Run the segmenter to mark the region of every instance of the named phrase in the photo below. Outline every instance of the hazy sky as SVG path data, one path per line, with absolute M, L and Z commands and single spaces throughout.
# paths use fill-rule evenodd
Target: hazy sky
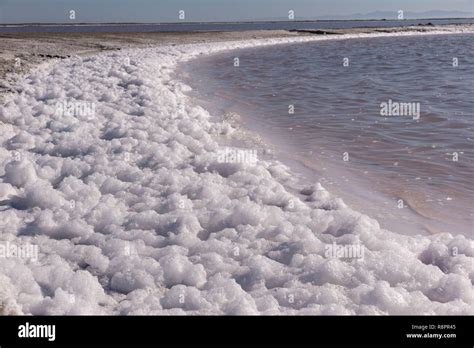
M 178 10 L 185 10 L 186 21 L 216 21 L 281 19 L 287 17 L 289 9 L 294 10 L 296 18 L 316 18 L 322 16 L 328 16 L 349 15 L 357 13 L 368 13 L 378 11 L 389 11 L 394 13 L 394 19 L 398 10 L 403 10 L 407 12 L 424 12 L 433 10 L 473 12 L 474 6 L 474 0 L 301 0 L 0 0 L 0 23 L 35 22 L 71 22 L 69 15 L 70 10 L 76 10 L 76 22 L 173 22 L 178 21 Z

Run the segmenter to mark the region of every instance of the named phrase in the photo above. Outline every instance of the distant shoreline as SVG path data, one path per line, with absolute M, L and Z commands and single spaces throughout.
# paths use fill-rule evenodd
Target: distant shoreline
M 12 23 L 0 24 L 0 27 L 21 26 L 108 26 L 131 25 L 164 25 L 162 26 L 171 25 L 187 25 L 191 24 L 194 25 L 198 24 L 207 25 L 225 25 L 230 24 L 234 25 L 245 24 L 250 24 L 285 23 L 307 23 L 330 22 L 372 22 L 376 21 L 393 22 L 404 22 L 423 20 L 474 20 L 474 17 L 425 17 L 420 18 L 408 18 L 404 19 L 390 18 L 354 19 L 328 19 L 306 20 L 272 20 L 250 21 L 214 21 L 210 22 L 198 21 L 176 22 L 89 22 L 79 22 L 75 23 L 67 22 L 46 23 L 38 22 Z
M 346 20 L 295 20 L 273 21 L 251 21 L 229 22 L 203 22 L 199 21 L 150 23 L 139 23 L 135 22 L 123 23 L 108 22 L 104 23 L 89 23 L 79 22 L 57 23 L 24 23 L 0 25 L 0 35 L 6 34 L 27 33 L 35 34 L 42 33 L 66 33 L 70 34 L 81 33 L 170 33 L 214 32 L 235 31 L 268 31 L 283 30 L 287 31 L 304 30 L 329 30 L 340 29 L 347 30 L 361 28 L 397 28 L 420 27 L 426 26 L 437 27 L 468 25 L 474 24 L 474 18 L 428 18 L 424 19 L 408 19 L 400 20 L 396 19 Z

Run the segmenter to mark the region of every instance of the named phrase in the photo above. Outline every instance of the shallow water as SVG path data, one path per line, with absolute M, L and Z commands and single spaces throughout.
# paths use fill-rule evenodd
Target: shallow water
M 340 195 L 352 206 L 378 219 L 382 226 L 404 233 L 425 232 L 429 233 L 444 232 L 472 235 L 474 210 L 473 96 L 474 60 L 472 53 L 474 36 L 469 34 L 457 34 L 328 41 L 240 50 L 200 59 L 187 66 L 192 79 L 188 83 L 195 88 L 200 99 L 210 101 L 222 113 L 233 111 L 242 115 L 246 126 L 261 133 L 278 146 L 287 158 L 313 171 L 315 181 L 320 181 L 330 190 Z M 381 104 L 390 102 L 414 103 L 410 114 L 385 116 L 381 114 Z M 234 66 L 234 57 L 239 57 L 239 67 Z M 415 113 L 417 104 L 421 113 Z

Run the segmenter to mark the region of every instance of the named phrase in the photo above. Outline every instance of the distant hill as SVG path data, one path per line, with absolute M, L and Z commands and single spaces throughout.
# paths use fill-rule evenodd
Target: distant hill
M 474 17 L 474 12 L 452 11 L 448 11 L 432 10 L 434 11 L 418 12 L 414 12 L 404 11 L 404 18 L 407 19 L 435 18 L 451 18 L 470 17 Z M 398 11 L 376 11 L 374 12 L 366 13 L 364 14 L 358 13 L 350 15 L 336 15 L 320 16 L 315 19 L 340 19 L 344 20 L 355 19 L 398 19 Z
M 296 20 L 362 20 L 377 19 L 398 20 L 398 11 L 375 11 L 368 13 L 358 13 L 346 15 L 328 15 L 312 17 L 305 16 L 304 14 L 296 12 L 295 14 Z M 404 19 L 429 19 L 440 18 L 438 19 L 447 18 L 474 18 L 474 12 L 454 11 L 431 10 L 433 11 L 417 12 L 404 11 Z M 288 17 L 266 17 L 264 18 L 256 18 L 252 20 L 272 21 L 279 20 L 288 20 Z

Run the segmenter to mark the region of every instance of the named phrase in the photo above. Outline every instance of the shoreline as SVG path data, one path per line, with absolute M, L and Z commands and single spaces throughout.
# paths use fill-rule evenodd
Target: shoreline
M 260 30 L 238 31 L 204 31 L 187 33 L 183 32 L 103 33 L 0 33 L 0 102 L 4 93 L 12 91 L 11 86 L 14 82 L 16 74 L 24 74 L 40 64 L 53 59 L 63 59 L 77 55 L 83 56 L 109 51 L 118 51 L 131 48 L 144 48 L 156 45 L 177 45 L 210 42 L 233 41 L 253 39 L 316 36 L 321 35 L 386 33 L 407 32 L 423 32 L 446 31 L 454 30 L 460 26 L 474 28 L 474 24 L 470 25 L 456 25 L 422 26 L 390 27 L 357 28 L 343 29 L 291 30 Z
M 466 237 L 447 234 L 432 236 L 401 236 L 381 229 L 376 221 L 350 209 L 319 185 L 305 187 L 295 184 L 290 171 L 278 161 L 259 161 L 254 167 L 244 163 L 220 163 L 215 157 L 222 148 L 215 138 L 233 131 L 231 125 L 214 123 L 208 111 L 189 103 L 186 96 L 187 86 L 171 79 L 176 65 L 206 54 L 237 48 L 317 40 L 315 36 L 305 35 L 294 38 L 280 38 L 158 47 L 141 50 L 132 49 L 74 58 L 47 65 L 35 71 L 35 86 L 48 92 L 39 93 L 25 83 L 22 98 L 13 94 L 8 97 L 9 102 L 0 112 L 9 122 L 3 125 L 6 134 L 0 140 L 5 148 L 0 158 L 6 165 L 2 192 L 10 193 L 5 204 L 23 208 L 0 211 L 5 222 L 5 235 L 15 243 L 35 242 L 41 250 L 38 259 L 43 266 L 32 267 L 22 260 L 0 259 L 0 273 L 5 289 L 0 289 L 7 313 L 34 314 L 204 314 L 411 314 L 472 314 L 472 291 L 466 266 L 471 261 Z M 87 81 L 80 85 L 99 106 L 94 121 L 55 116 L 46 106 L 38 112 L 27 108 L 18 113 L 17 105 L 39 106 L 65 98 L 63 88 L 77 94 L 72 81 Z M 325 246 L 335 243 L 365 245 L 365 258 L 358 260 L 327 259 L 323 256 Z M 176 301 L 181 290 L 193 299 L 189 308 Z M 8 160 L 12 150 L 22 153 L 22 163 Z M 438 254 L 440 245 L 448 251 L 455 246 L 460 255 Z M 61 279 L 52 277 L 57 267 L 65 272 Z M 131 245 L 136 254 L 124 254 L 124 248 Z M 299 301 L 288 303 L 287 296 L 294 293 Z M 214 299 L 220 290 L 226 294 L 221 302 Z M 73 304 L 65 301 L 68 294 L 76 296 Z M 14 271 L 20 268 L 24 274 L 19 280 Z M 44 287 L 62 290 L 45 294 Z M 29 227 L 30 233 L 18 235 L 18 231 Z M 125 58 L 130 58 L 130 64 L 122 64 Z M 43 282 L 56 278 L 55 284 Z M 392 304 L 393 296 L 400 300 Z
M 457 219 L 447 220 L 440 219 L 432 211 L 427 213 L 423 206 L 417 205 L 415 201 L 405 195 L 390 194 L 389 190 L 373 192 L 364 190 L 371 187 L 371 179 L 360 175 L 355 177 L 358 185 L 359 193 L 355 193 L 355 188 L 351 191 L 350 185 L 339 181 L 339 187 L 325 177 L 330 186 L 323 185 L 333 194 L 340 198 L 353 209 L 377 220 L 384 229 L 407 235 L 434 235 L 444 233 L 460 234 L 469 238 L 471 234 L 470 224 L 457 225 L 453 222 Z M 248 133 L 249 141 L 248 148 L 257 147 L 257 142 L 253 142 L 256 138 L 259 144 L 265 144 L 273 156 L 273 151 L 277 148 L 277 155 L 273 157 L 288 166 L 293 172 L 304 175 L 307 182 L 320 180 L 323 175 L 332 172 L 332 178 L 340 178 L 349 173 L 331 163 L 331 171 L 327 172 L 328 162 L 324 164 L 312 162 L 305 157 L 304 151 L 299 152 L 299 148 L 291 148 L 281 143 L 280 139 L 273 134 L 266 132 L 264 126 L 249 125 L 248 121 L 255 121 L 248 114 L 258 114 L 266 109 L 252 110 L 250 104 L 246 105 L 242 100 L 236 98 L 232 105 L 241 104 L 241 110 L 231 110 L 230 112 L 242 120 L 239 130 Z M 229 95 L 222 94 L 211 102 L 198 93 L 198 104 L 208 110 L 213 103 L 222 105 L 229 104 L 225 100 L 232 100 Z M 406 210 L 397 218 L 399 207 L 388 205 L 401 197 L 404 201 Z M 371 206 L 382 207 L 390 212 L 385 220 L 377 211 L 378 208 L 368 208 L 363 205 L 371 201 Z M 213 113 L 223 115 L 227 111 L 225 107 L 215 106 Z M 186 73 L 191 76 L 184 80 L 189 85 L 192 81 L 193 69 L 191 66 Z M 240 49 L 235 53 L 231 52 L 219 53 L 225 55 L 227 59 L 231 59 L 233 54 L 240 55 Z M 192 87 L 199 91 L 199 86 L 192 83 Z M 341 35 L 340 40 L 345 39 Z M 207 55 L 202 59 L 208 59 Z M 244 47 L 244 51 L 249 49 Z M 201 81 L 204 76 L 200 76 Z
M 246 21 L 192 21 L 184 22 L 180 21 L 172 22 L 115 22 L 78 22 L 73 24 L 66 22 L 62 23 L 60 22 L 52 23 L 32 22 L 0 24 L 0 26 L 11 26 L 34 25 L 94 25 L 148 25 L 187 24 L 232 24 L 261 23 L 265 23 L 269 22 L 274 23 L 288 23 L 288 19 L 283 19 L 279 20 L 275 19 L 273 20 L 258 20 L 254 21 L 250 20 Z M 373 21 L 401 21 L 400 19 L 394 18 L 368 18 L 364 19 L 295 19 L 290 22 L 328 22 L 339 21 L 343 22 L 366 21 L 370 22 Z M 441 20 L 474 19 L 474 17 L 417 17 L 415 18 L 406 18 L 405 21 L 420 20 Z

